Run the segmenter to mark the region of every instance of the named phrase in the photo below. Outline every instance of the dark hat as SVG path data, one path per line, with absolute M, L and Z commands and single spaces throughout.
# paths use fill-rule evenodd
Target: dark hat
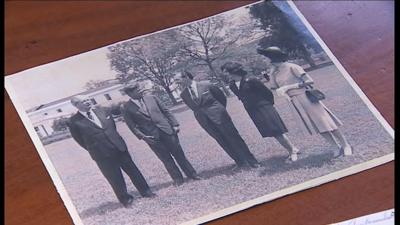
M 243 68 L 242 64 L 235 62 L 228 62 L 224 64 L 221 67 L 221 71 L 227 71 L 229 73 L 234 73 Z
M 187 70 L 185 69 L 181 71 L 181 77 L 186 77 L 190 79 L 191 80 L 195 79 L 194 78 L 194 76 Z
M 127 91 L 140 91 L 141 89 L 141 87 L 139 83 L 134 81 L 131 81 L 127 83 L 123 86 L 122 91 L 126 92 Z
M 265 56 L 270 58 L 275 57 L 287 57 L 287 54 L 280 49 L 279 47 L 273 46 L 272 47 L 264 48 L 259 48 L 257 49 L 257 53 Z

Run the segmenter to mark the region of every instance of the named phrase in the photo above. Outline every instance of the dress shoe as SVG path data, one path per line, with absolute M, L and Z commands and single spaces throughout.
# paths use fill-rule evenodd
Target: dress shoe
M 157 196 L 156 194 L 150 191 L 145 192 L 143 195 L 142 193 L 142 197 L 151 198 L 153 198 Z
M 202 177 L 201 177 L 197 175 L 194 175 L 190 177 L 190 179 L 195 180 L 202 180 Z
M 297 153 L 293 152 L 290 156 L 290 160 L 293 162 L 297 161 L 298 159 Z
M 285 158 L 284 162 L 288 164 L 293 163 L 293 162 L 291 158 L 291 154 L 290 154 Z
M 333 152 L 333 158 L 338 158 L 342 155 L 343 151 L 343 148 L 338 148 L 340 149 L 335 149 Z
M 349 145 L 349 146 L 343 148 L 344 157 L 345 156 L 353 155 L 352 154 L 352 146 Z
M 300 150 L 297 148 L 293 148 L 292 153 L 299 154 L 301 154 Z
M 236 165 L 230 170 L 233 172 L 239 172 L 244 170 L 248 170 L 250 167 L 249 165 L 245 164 L 241 165 Z
M 248 165 L 252 168 L 259 168 L 263 166 L 261 164 L 257 162 L 258 163 L 253 163 Z
M 131 204 L 132 206 L 133 201 L 133 197 L 131 196 L 130 196 L 127 198 L 128 199 L 123 202 L 122 203 L 125 208 L 128 208 Z
M 177 187 L 183 185 L 184 181 L 182 180 L 177 180 L 173 182 L 173 186 Z

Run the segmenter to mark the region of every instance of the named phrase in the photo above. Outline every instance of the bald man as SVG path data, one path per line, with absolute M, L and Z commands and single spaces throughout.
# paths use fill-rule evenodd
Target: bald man
M 133 200 L 132 196 L 128 194 L 126 184 L 121 171 L 122 170 L 128 175 L 139 192 L 144 197 L 154 197 L 155 195 L 150 189 L 145 179 L 133 161 L 128 151 L 127 146 L 123 139 L 117 132 L 115 123 L 111 115 L 103 110 L 93 108 L 90 99 L 84 96 L 78 95 L 71 98 L 71 104 L 78 109 L 78 112 L 70 118 L 67 124 L 69 128 L 71 135 L 76 142 L 89 153 L 91 157 L 96 163 L 100 170 L 111 186 L 119 201 L 126 207 L 132 204 Z

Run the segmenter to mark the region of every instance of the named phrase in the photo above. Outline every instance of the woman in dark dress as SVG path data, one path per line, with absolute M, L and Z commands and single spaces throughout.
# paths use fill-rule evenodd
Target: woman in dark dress
M 286 127 L 274 106 L 274 97 L 272 93 L 263 83 L 253 76 L 249 75 L 248 74 L 239 63 L 227 62 L 221 68 L 222 72 L 227 72 L 232 79 L 230 86 L 230 88 L 238 97 L 242 102 L 246 110 L 256 126 L 262 137 L 274 137 L 282 146 L 288 150 L 290 160 L 295 161 L 297 160 L 297 154 L 299 150 L 294 146 L 285 134 L 288 132 Z M 235 81 L 240 81 L 239 89 L 236 85 Z
M 299 119 L 299 122 L 304 124 L 310 134 L 319 134 L 324 138 L 332 145 L 337 147 L 333 152 L 334 159 L 343 155 L 345 156 L 352 155 L 353 148 L 349 143 L 344 135 L 339 128 L 343 124 L 339 119 L 322 101 L 313 102 L 306 96 L 306 85 L 314 85 L 313 79 L 306 73 L 302 67 L 294 63 L 288 62 L 288 56 L 278 47 L 273 46 L 265 49 L 258 49 L 257 52 L 271 60 L 272 70 L 270 74 L 271 89 L 275 89 L 278 96 L 283 96 L 289 99 L 294 108 L 296 108 L 296 113 Z

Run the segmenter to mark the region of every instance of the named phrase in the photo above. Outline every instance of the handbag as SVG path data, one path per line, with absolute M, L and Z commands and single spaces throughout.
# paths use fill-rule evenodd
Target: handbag
M 305 92 L 305 93 L 307 97 L 312 103 L 316 103 L 320 101 L 321 100 L 325 99 L 325 94 L 319 90 L 315 88 L 310 84 L 309 83 L 305 83 L 305 81 L 301 78 L 303 86 L 304 84 L 306 89 Z
M 325 94 L 321 91 L 315 88 L 310 84 L 306 83 L 303 78 L 304 77 L 300 77 L 300 79 L 303 85 L 305 86 L 306 90 L 306 95 L 309 100 L 313 103 L 317 103 L 318 102 L 325 99 Z

